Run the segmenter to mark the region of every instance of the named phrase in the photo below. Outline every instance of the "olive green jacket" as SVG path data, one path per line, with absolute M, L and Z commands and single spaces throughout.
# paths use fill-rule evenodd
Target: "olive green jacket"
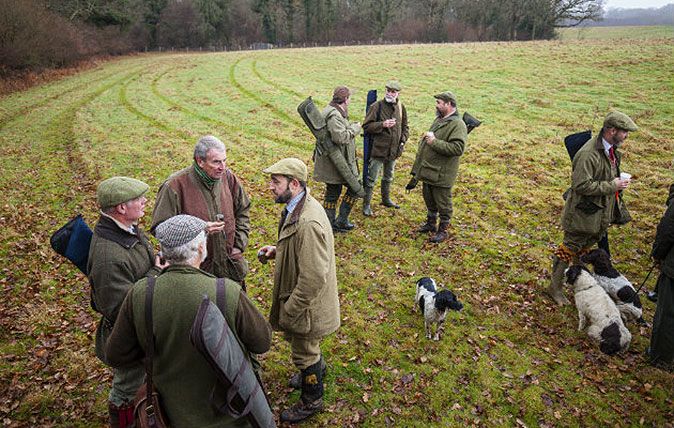
M 280 230 L 275 259 L 274 286 L 270 316 L 270 322 L 273 329 L 286 332 L 294 336 L 312 339 L 323 337 L 337 330 L 340 325 L 340 311 L 337 284 L 333 234 L 331 225 L 321 204 L 311 197 L 307 188 L 305 196 L 287 218 Z
M 613 166 L 605 152 L 601 135 L 587 141 L 575 155 L 572 164 L 572 184 L 568 192 L 562 215 L 561 225 L 565 233 L 586 235 L 599 237 L 606 232 L 613 217 L 613 213 L 616 197 L 617 185 L 612 181 L 617 177 L 621 158 L 619 150 L 614 151 L 616 158 L 616 167 Z
M 363 122 L 363 130 L 371 136 L 372 142 L 370 157 L 376 159 L 391 160 L 395 160 L 402 154 L 404 146 L 408 139 L 409 131 L 406 109 L 401 102 L 391 103 L 381 100 L 371 106 Z M 383 127 L 383 121 L 394 118 L 396 121 L 396 125 L 389 128 Z
M 94 229 L 89 251 L 88 262 L 89 281 L 93 291 L 92 295 L 96 310 L 103 315 L 99 322 L 96 333 L 96 356 L 104 362 L 108 363 L 103 349 L 106 341 L 111 332 L 124 298 L 135 282 L 149 274 L 155 275 L 159 274 L 159 269 L 154 266 L 155 260 L 153 249 L 143 232 L 136 226 L 137 234 L 133 234 L 121 228 L 109 217 L 101 215 Z
M 350 123 L 347 118 L 344 118 L 338 109 L 332 106 L 328 105 L 322 112 L 327 124 L 327 128 L 333 143 L 337 145 L 354 175 L 359 176 L 356 154 L 355 138 L 361 131 L 361 126 L 356 123 Z M 314 178 L 317 181 L 332 184 L 347 184 L 347 182 L 338 171 L 326 153 L 321 154 L 314 152 L 315 157 Z
M 674 185 L 671 185 L 668 200 L 668 206 L 658 226 L 652 251 L 652 256 L 655 260 L 660 262 L 660 266 L 661 272 L 671 278 L 674 278 Z
M 189 338 L 191 328 L 204 294 L 216 302 L 216 277 L 187 265 L 173 265 L 166 268 L 157 278 L 154 291 L 152 308 L 155 351 L 153 361 L 153 382 L 160 394 L 168 418 L 172 427 L 202 427 L 247 426 L 246 421 L 234 421 L 230 415 L 216 415 L 211 407 L 209 397 L 216 383 L 216 374 L 203 357 L 192 345 Z M 145 356 L 146 344 L 145 304 L 147 280 L 143 279 L 135 284 L 122 306 L 113 331 L 106 345 L 106 354 L 114 368 L 138 363 Z M 225 318 L 230 328 L 237 337 L 244 352 L 263 353 L 269 349 L 271 342 L 271 329 L 265 319 L 241 290 L 237 283 L 226 279 L 225 284 L 226 305 Z M 225 391 L 218 386 L 214 399 L 219 403 Z
M 465 124 L 460 118 L 457 111 L 444 118 L 437 118 L 431 126 L 429 131 L 433 132 L 436 138 L 432 144 L 428 144 L 423 137 L 420 141 L 412 173 L 417 179 L 427 184 L 439 187 L 450 188 L 454 185 L 458 172 L 460 156 L 464 153 L 467 136 L 467 129 Z

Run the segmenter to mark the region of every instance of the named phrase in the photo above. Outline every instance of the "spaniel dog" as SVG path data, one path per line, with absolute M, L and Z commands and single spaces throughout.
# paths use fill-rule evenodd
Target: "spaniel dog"
M 436 291 L 436 283 L 432 278 L 424 277 L 417 281 L 416 285 L 415 308 L 418 305 L 424 317 L 426 337 L 429 339 L 433 336 L 433 340 L 438 341 L 440 338 L 440 333 L 447 314 L 449 310 L 459 311 L 463 308 L 463 304 L 459 302 L 454 294 L 448 290 Z M 432 325 L 436 323 L 436 330 L 434 336 L 432 333 Z
M 646 323 L 643 319 L 642 315 L 643 311 L 641 302 L 636 291 L 630 282 L 613 267 L 609 256 L 604 249 L 595 249 L 581 257 L 581 262 L 592 264 L 594 272 L 594 276 L 599 284 L 613 300 L 616 304 L 624 322 L 635 321 L 642 323 Z
M 587 333 L 589 337 L 599 344 L 600 350 L 608 356 L 627 349 L 631 340 L 631 334 L 624 326 L 619 312 L 615 304 L 608 295 L 600 286 L 597 281 L 588 270 L 579 265 L 573 265 L 565 272 L 567 284 L 574 286 L 575 301 L 579 316 L 579 323 L 578 330 L 583 331 L 587 328 Z

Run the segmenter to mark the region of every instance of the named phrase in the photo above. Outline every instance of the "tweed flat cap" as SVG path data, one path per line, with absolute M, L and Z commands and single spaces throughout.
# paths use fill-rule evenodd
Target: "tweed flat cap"
M 388 89 L 396 91 L 401 91 L 401 87 L 400 83 L 396 80 L 390 80 L 386 83 L 385 87 Z
M 306 183 L 308 175 L 307 168 L 304 162 L 296 158 L 284 158 L 262 171 L 266 174 L 276 174 L 290 176 Z
M 97 188 L 97 198 L 99 206 L 103 209 L 112 207 L 139 197 L 146 193 L 149 188 L 147 184 L 139 180 L 127 177 L 117 176 L 105 180 L 100 183 Z
M 448 91 L 447 91 L 434 95 L 434 98 L 439 99 L 447 103 L 451 101 L 455 104 L 457 104 L 457 101 L 455 96 L 452 92 Z
M 344 86 L 339 86 L 334 89 L 332 101 L 338 104 L 339 104 L 343 103 L 346 99 L 350 97 L 351 93 L 350 89 L 348 87 Z
M 633 121 L 630 117 L 623 113 L 618 111 L 614 111 L 607 114 L 604 123 L 604 128 L 615 128 L 628 131 L 637 131 L 638 129 L 637 125 Z
M 159 224 L 155 230 L 155 234 L 160 243 L 163 248 L 175 248 L 185 244 L 191 241 L 204 231 L 207 225 L 202 219 L 189 215 L 180 214 L 170 218 Z

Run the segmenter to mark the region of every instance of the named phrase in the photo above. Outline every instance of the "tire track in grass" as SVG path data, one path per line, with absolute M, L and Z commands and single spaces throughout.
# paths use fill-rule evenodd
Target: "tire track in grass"
M 128 99 L 126 94 L 129 84 L 135 81 L 140 77 L 140 72 L 137 75 L 127 81 L 120 87 L 118 99 L 125 108 L 126 110 L 155 127 L 171 134 L 173 134 L 186 141 L 192 140 L 192 136 L 185 132 L 175 128 L 149 115 L 144 113 L 134 106 Z
M 203 121 L 223 128 L 239 143 L 246 144 L 245 139 L 238 135 L 235 127 L 228 123 L 197 112 L 190 108 L 161 93 L 158 88 L 158 81 L 171 71 L 168 69 L 154 78 L 151 84 L 152 93 L 166 103 L 187 115 Z M 312 150 L 314 144 L 298 142 L 262 131 L 258 131 L 254 134 L 266 139 L 271 143 L 278 145 L 282 143 L 288 146 L 297 148 L 301 150 Z
M 288 114 L 272 105 L 259 96 L 247 89 L 235 79 L 235 70 L 237 66 L 243 58 L 240 58 L 229 67 L 229 76 L 231 84 L 235 87 L 244 95 L 258 102 L 263 107 L 271 111 L 275 115 L 282 119 L 286 122 L 294 125 L 302 129 L 306 128 L 305 127 L 304 123 L 288 115 Z
M 20 107 L 7 115 L 3 116 L 0 120 L 0 130 L 17 118 L 25 115 L 32 110 L 42 107 L 51 102 L 59 99 L 66 95 L 91 85 L 107 79 L 116 74 L 116 72 L 111 72 L 90 81 L 83 82 L 61 92 L 48 96 L 42 100 L 26 106 Z
M 259 78 L 263 82 L 277 89 L 282 92 L 286 93 L 295 97 L 301 100 L 307 98 L 302 94 L 272 81 L 263 76 L 257 69 L 257 60 L 252 61 L 252 68 L 253 74 Z

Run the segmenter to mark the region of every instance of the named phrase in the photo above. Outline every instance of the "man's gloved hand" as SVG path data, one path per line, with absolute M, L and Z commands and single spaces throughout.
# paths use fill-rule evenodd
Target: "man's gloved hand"
M 414 177 L 412 177 L 406 186 L 405 189 L 409 192 L 417 186 L 418 182 L 418 180 Z

